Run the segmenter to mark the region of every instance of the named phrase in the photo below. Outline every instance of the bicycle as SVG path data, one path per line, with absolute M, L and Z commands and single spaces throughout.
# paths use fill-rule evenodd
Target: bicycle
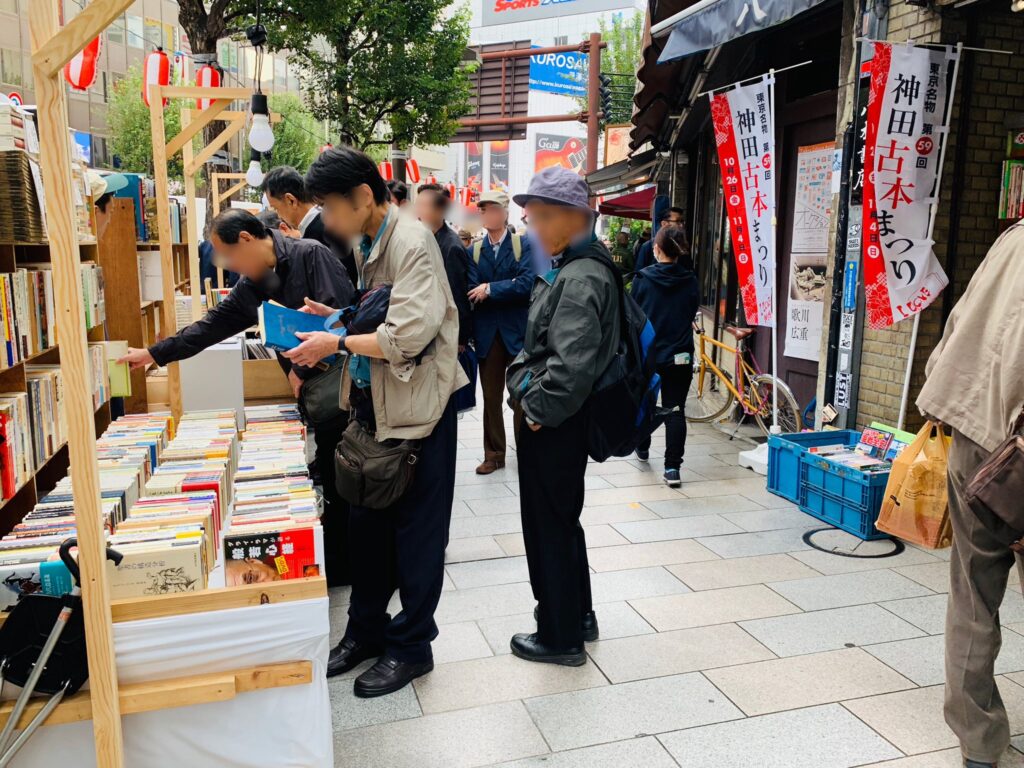
M 770 374 L 764 373 L 756 358 L 747 346 L 747 341 L 755 332 L 753 328 L 726 327 L 727 332 L 735 337 L 737 346 L 733 347 L 706 335 L 702 326 L 695 323 L 695 334 L 699 340 L 694 381 L 695 391 L 691 390 L 686 407 L 686 417 L 689 422 L 708 423 L 724 419 L 738 400 L 745 416 L 753 416 L 763 433 L 768 435 L 773 422 L 773 390 L 778 390 L 778 424 L 783 433 L 800 432 L 803 423 L 797 402 L 788 385 Z M 733 354 L 735 362 L 734 377 L 722 370 L 714 361 L 709 353 L 709 345 Z

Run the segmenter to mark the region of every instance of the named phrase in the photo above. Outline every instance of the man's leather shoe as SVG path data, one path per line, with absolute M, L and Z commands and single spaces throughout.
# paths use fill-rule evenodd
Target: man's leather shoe
M 984 763 L 965 759 L 964 764 L 965 768 L 998 768 L 997 763 Z
M 583 666 L 586 662 L 586 653 L 580 648 L 556 649 L 541 643 L 537 634 L 515 634 L 512 639 L 510 645 L 512 653 L 519 658 L 530 661 L 555 664 L 566 666 Z
M 586 642 L 596 642 L 599 638 L 599 627 L 595 612 L 592 610 L 583 615 L 582 622 L 582 628 L 583 640 Z M 539 607 L 535 606 L 533 614 L 535 622 L 539 616 Z
M 432 671 L 434 667 L 433 661 L 421 663 L 412 663 L 402 662 L 385 655 L 377 663 L 357 677 L 354 684 L 354 693 L 357 698 L 371 698 L 386 695 L 400 690 L 417 678 Z
M 345 673 L 364 661 L 381 656 L 385 652 L 381 646 L 361 644 L 351 639 L 346 637 L 331 651 L 328 660 L 326 676 L 331 677 Z
M 488 475 L 500 469 L 504 468 L 506 462 L 487 459 L 480 464 L 476 469 L 476 474 L 481 475 Z

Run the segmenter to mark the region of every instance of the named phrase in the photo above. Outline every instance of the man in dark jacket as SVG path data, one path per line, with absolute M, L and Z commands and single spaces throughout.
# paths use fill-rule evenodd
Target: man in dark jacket
M 298 231 L 300 237 L 315 240 L 327 246 L 337 257 L 345 268 L 350 280 L 354 285 L 357 281 L 355 259 L 351 246 L 343 240 L 331 237 L 325 230 L 320 211 L 306 188 L 303 176 L 292 166 L 278 166 L 268 171 L 264 178 L 262 189 L 270 206 L 290 228 Z
M 682 208 L 676 207 L 671 207 L 664 212 L 658 221 L 658 227 L 670 226 L 675 227 L 683 227 L 685 219 L 685 212 Z M 653 238 L 649 238 L 640 248 L 637 254 L 634 266 L 635 271 L 639 271 L 655 262 L 653 251 Z
M 242 276 L 229 295 L 198 321 L 187 326 L 175 335 L 157 342 L 147 349 L 132 349 L 118 362 L 129 362 L 134 369 L 155 363 L 162 365 L 194 356 L 205 349 L 256 324 L 258 308 L 262 302 L 272 300 L 294 309 L 303 308 L 306 298 L 337 309 L 352 304 L 354 289 L 340 263 L 326 247 L 312 240 L 287 238 L 278 231 L 270 231 L 253 215 L 240 209 L 231 209 L 220 214 L 211 224 L 210 238 L 216 252 L 226 262 L 225 267 Z M 317 465 L 323 482 L 325 503 L 323 517 L 327 577 L 331 584 L 348 583 L 348 507 L 335 491 L 333 453 L 346 424 L 340 414 L 336 423 L 318 424 L 315 431 Z M 279 358 L 297 398 L 304 380 L 320 372 L 314 368 L 293 367 L 287 360 Z
M 420 221 L 433 232 L 443 259 L 448 280 L 459 313 L 459 347 L 464 348 L 472 338 L 473 332 L 472 307 L 469 300 L 470 258 L 458 235 L 447 223 L 445 219 L 451 200 L 446 190 L 439 184 L 420 184 L 415 201 L 415 210 Z
M 506 440 L 503 416 L 504 382 L 508 366 L 522 348 L 531 290 L 535 276 L 529 241 L 508 229 L 508 195 L 499 190 L 491 190 L 482 194 L 477 204 L 485 230 L 484 238 L 473 244 L 469 298 L 475 304 L 474 330 L 484 404 L 484 460 L 476 469 L 477 474 L 486 475 L 502 468 L 505 463 Z M 518 429 L 519 415 L 518 410 L 514 419 Z
M 577 174 L 562 167 L 549 167 L 534 177 L 526 194 L 516 196 L 515 202 L 526 208 L 529 225 L 546 251 L 554 255 L 553 270 L 536 281 L 531 301 L 524 346 L 508 375 L 510 398 L 521 406 L 525 420 L 519 432 L 518 459 L 523 530 L 532 589 L 537 602 L 537 633 L 515 635 L 511 642 L 512 653 L 523 659 L 574 666 L 585 664 L 584 640 L 597 640 L 598 628 L 592 606 L 585 536 L 579 521 L 584 501 L 584 481 L 588 458 L 587 442 L 588 414 L 586 404 L 596 381 L 612 361 L 620 334 L 619 290 L 609 252 L 593 235 L 594 213 L 589 207 L 587 183 Z

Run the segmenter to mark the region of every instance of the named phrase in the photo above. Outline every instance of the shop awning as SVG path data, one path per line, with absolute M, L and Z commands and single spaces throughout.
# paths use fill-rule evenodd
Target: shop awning
M 654 39 L 669 36 L 658 58 L 659 64 L 676 60 L 719 46 L 745 35 L 761 31 L 781 23 L 820 4 L 826 0 L 701 0 L 651 26 L 651 34 Z
M 599 214 L 643 220 L 651 220 L 651 211 L 657 191 L 655 185 L 647 188 L 603 201 L 599 206 Z
M 593 196 L 608 190 L 619 191 L 624 187 L 636 186 L 647 181 L 657 158 L 657 154 L 653 149 L 635 155 L 626 159 L 604 167 L 586 176 L 586 180 Z

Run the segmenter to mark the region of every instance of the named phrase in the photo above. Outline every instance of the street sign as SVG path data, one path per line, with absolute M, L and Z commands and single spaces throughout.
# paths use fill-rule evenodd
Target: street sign
M 583 98 L 587 96 L 587 55 L 579 52 L 561 52 L 530 56 L 530 72 L 529 89 Z

